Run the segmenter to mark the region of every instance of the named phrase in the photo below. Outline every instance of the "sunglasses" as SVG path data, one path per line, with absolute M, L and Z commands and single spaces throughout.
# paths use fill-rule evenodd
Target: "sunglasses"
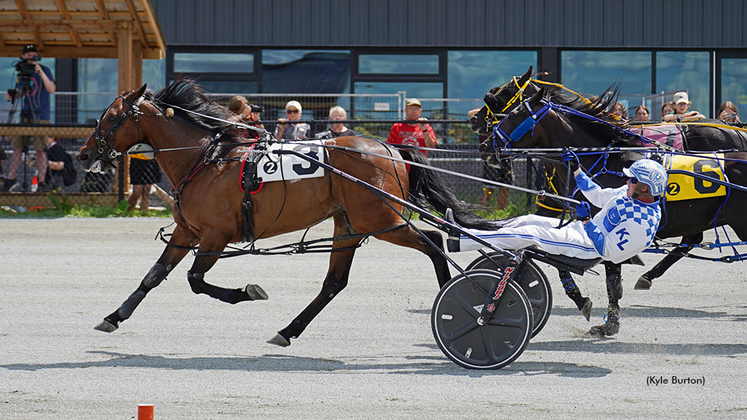
M 630 183 L 633 184 L 637 184 L 638 182 L 638 180 L 636 178 L 632 177 L 630 178 L 629 179 Z
M 286 113 L 290 114 L 294 114 L 299 113 L 299 110 L 286 110 Z

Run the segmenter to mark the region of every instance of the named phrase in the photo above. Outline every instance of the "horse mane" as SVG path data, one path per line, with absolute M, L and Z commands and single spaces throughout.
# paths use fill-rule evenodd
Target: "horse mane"
M 167 107 L 170 105 L 178 108 L 174 109 L 175 114 L 179 115 L 184 119 L 197 126 L 205 130 L 215 133 L 222 131 L 233 125 L 230 121 L 226 121 L 230 114 L 227 109 L 207 97 L 204 90 L 190 78 L 182 78 L 180 77 L 169 86 L 158 91 L 151 97 L 153 101 L 159 104 Z
M 545 98 L 554 103 L 566 106 L 580 112 L 607 122 L 607 124 L 567 112 L 560 112 L 559 115 L 591 136 L 614 145 L 637 145 L 637 137 L 624 132 L 621 128 L 625 128 L 627 124 L 620 126 L 619 122 L 606 111 L 616 100 L 622 84 L 618 82 L 610 86 L 605 93 L 590 103 L 581 100 L 574 94 L 568 92 L 559 87 L 551 86 L 546 91 Z

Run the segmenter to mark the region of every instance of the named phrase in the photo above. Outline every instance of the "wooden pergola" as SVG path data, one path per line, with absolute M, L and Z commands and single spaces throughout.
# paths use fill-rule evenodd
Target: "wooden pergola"
M 0 5 L 0 57 L 21 57 L 24 45 L 35 44 L 41 57 L 60 58 L 118 58 L 118 90 L 119 94 L 142 86 L 142 59 L 160 59 L 165 56 L 166 44 L 150 0 L 1 0 Z M 67 127 L 57 126 L 15 126 L 3 125 L 0 129 L 0 135 L 5 136 L 22 134 L 67 137 L 88 137 L 92 131 L 90 126 Z M 73 193 L 66 196 L 70 204 L 85 203 L 116 204 L 118 194 L 102 193 L 97 196 L 90 194 Z M 0 205 L 21 206 L 38 205 L 38 197 L 31 194 L 18 194 L 0 193 Z M 124 165 L 125 185 L 129 185 L 128 160 Z M 165 201 L 170 199 L 164 192 L 159 191 Z
M 20 57 L 24 45 L 35 44 L 41 56 L 56 58 L 118 58 L 118 92 L 122 92 L 140 87 L 142 83 L 142 59 L 162 59 L 165 55 L 166 45 L 150 0 L 14 0 L 0 2 L 0 57 Z

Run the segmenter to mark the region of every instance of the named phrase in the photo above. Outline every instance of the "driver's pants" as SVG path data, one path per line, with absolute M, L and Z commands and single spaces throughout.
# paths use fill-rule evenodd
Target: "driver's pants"
M 563 255 L 583 259 L 595 259 L 601 257 L 596 251 L 592 242 L 587 235 L 581 222 L 575 221 L 561 228 L 556 228 L 560 223 L 559 219 L 534 215 L 527 215 L 512 219 L 502 228 L 492 231 L 462 228 L 464 231 L 500 248 L 511 250 L 524 248 L 534 245 L 552 254 Z M 467 251 L 485 248 L 482 244 L 463 235 L 460 235 L 460 251 Z

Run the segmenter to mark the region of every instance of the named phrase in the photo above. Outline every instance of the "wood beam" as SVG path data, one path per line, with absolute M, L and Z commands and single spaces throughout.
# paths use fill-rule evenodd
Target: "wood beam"
M 118 33 L 118 93 L 122 93 L 134 89 L 133 82 L 134 77 L 133 66 L 133 29 L 129 22 L 121 22 Z
M 115 59 L 119 57 L 118 48 L 113 48 L 107 43 L 103 43 L 99 46 L 87 46 L 79 48 L 71 45 L 54 45 L 48 42 L 43 48 L 39 48 L 40 53 L 43 57 L 64 58 L 108 58 Z M 0 46 L 0 57 L 11 57 L 18 58 L 20 54 L 22 46 L 26 44 L 9 45 Z M 143 48 L 142 53 L 144 59 L 163 59 L 163 51 L 159 48 Z
M 147 36 L 137 13 L 134 3 L 130 0 L 125 0 L 125 1 L 130 12 L 131 17 L 137 30 L 141 43 L 143 47 L 148 47 L 148 41 Z
M 19 12 L 24 19 L 29 19 L 29 14 L 28 9 L 27 9 L 23 0 L 15 0 L 15 2 Z M 31 31 L 35 41 L 34 44 L 39 47 L 43 46 L 41 39 L 37 30 L 35 28 Z
M 70 19 L 70 15 L 63 0 L 55 0 L 55 3 L 63 19 Z M 82 47 L 82 43 L 77 31 L 73 29 L 69 29 L 68 32 L 76 47 Z

